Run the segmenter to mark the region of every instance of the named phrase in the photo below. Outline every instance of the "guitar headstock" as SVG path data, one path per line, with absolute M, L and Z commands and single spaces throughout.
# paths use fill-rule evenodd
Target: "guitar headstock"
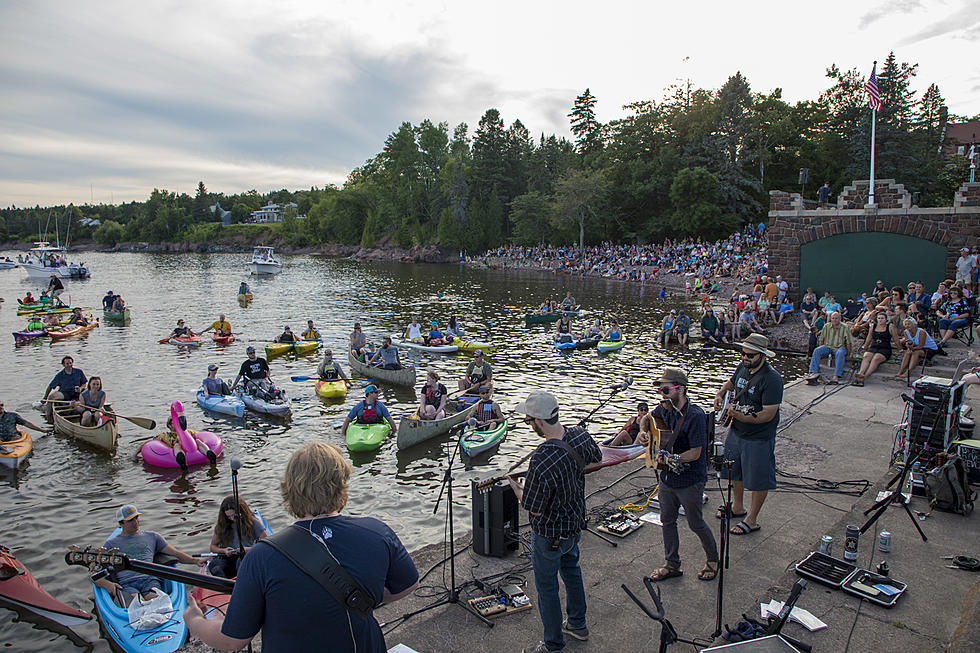
M 83 566 L 93 570 L 97 568 L 110 569 L 117 571 L 129 569 L 129 558 L 124 554 L 120 553 L 118 549 L 107 549 L 103 547 L 88 546 L 82 549 L 73 544 L 65 555 L 65 561 L 67 565 Z

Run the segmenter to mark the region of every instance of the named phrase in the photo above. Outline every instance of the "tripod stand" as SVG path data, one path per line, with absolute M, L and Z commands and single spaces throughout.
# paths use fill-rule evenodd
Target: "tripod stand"
M 486 625 L 492 628 L 495 624 L 474 610 L 470 606 L 459 599 L 459 590 L 456 585 L 453 500 L 453 480 L 452 471 L 455 460 L 460 449 L 460 444 L 465 428 L 475 425 L 476 421 L 472 418 L 468 421 L 453 428 L 459 433 L 452 450 L 448 455 L 448 462 L 438 497 L 433 510 L 433 515 L 438 512 L 440 503 L 445 492 L 448 504 L 447 513 L 449 528 L 449 541 L 450 587 L 446 598 L 414 611 L 402 615 L 403 620 L 413 616 L 446 604 L 453 604 L 458 606 L 479 619 Z
M 716 628 L 711 636 L 718 637 L 723 631 L 722 624 L 724 583 L 725 571 L 729 566 L 730 556 L 730 526 L 732 510 L 732 500 L 733 484 L 731 471 L 734 461 L 723 458 L 719 461 L 714 460 L 714 455 L 712 460 L 719 473 L 719 491 L 720 489 L 720 473 L 722 468 L 728 468 L 726 498 L 722 510 L 722 516 L 720 520 L 719 541 L 718 582 L 716 601 Z

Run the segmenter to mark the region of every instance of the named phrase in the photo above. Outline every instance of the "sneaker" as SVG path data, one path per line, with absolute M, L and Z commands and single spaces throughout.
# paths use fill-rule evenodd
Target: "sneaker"
M 575 628 L 570 626 L 567 621 L 563 623 L 562 632 L 567 635 L 580 641 L 588 641 L 589 637 L 589 629 L 585 626 Z
M 522 649 L 523 653 L 551 653 L 547 648 L 544 642 L 540 641 L 533 647 L 526 647 Z

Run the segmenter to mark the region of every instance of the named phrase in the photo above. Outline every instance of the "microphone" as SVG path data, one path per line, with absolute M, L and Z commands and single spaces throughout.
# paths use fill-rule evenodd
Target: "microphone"
M 237 459 L 232 459 L 230 463 L 230 467 L 233 472 L 238 470 L 241 469 L 242 465 L 241 461 Z
M 609 390 L 623 390 L 628 388 L 633 382 L 633 377 L 629 375 L 624 382 L 611 386 Z

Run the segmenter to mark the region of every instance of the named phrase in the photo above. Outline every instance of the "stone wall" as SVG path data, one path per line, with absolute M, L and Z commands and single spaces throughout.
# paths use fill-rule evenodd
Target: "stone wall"
M 925 239 L 947 248 L 947 277 L 953 277 L 960 247 L 980 244 L 980 183 L 966 183 L 956 192 L 952 207 L 922 208 L 912 205 L 911 196 L 902 184 L 887 180 L 875 180 L 876 205 L 867 205 L 869 180 L 856 181 L 841 192 L 836 204 L 814 209 L 805 208 L 800 194 L 781 191 L 770 191 L 770 223 L 768 231 L 768 259 L 770 273 L 781 274 L 790 285 L 792 294 L 799 292 L 800 264 L 800 247 L 809 242 L 840 234 L 858 232 L 880 232 L 900 234 Z

